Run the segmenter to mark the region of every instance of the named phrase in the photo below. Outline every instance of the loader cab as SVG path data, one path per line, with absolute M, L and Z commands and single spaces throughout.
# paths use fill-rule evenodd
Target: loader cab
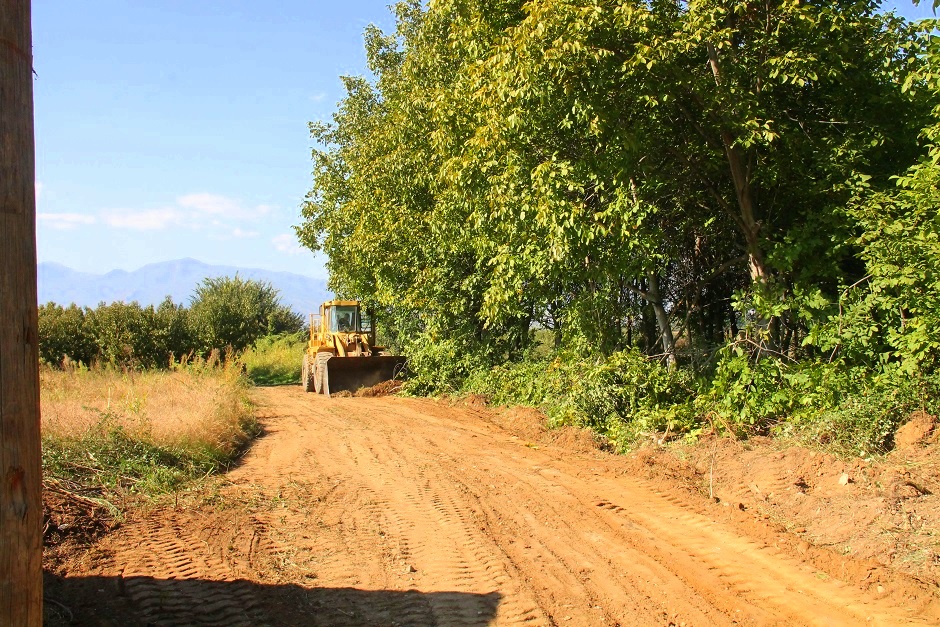
M 351 333 L 367 335 L 372 341 L 373 326 L 371 317 L 368 312 L 362 310 L 358 301 L 351 301 L 334 300 L 324 303 L 321 307 L 320 314 L 311 316 L 311 335 L 316 335 L 334 333 Z
M 359 331 L 359 310 L 358 306 L 352 306 L 344 305 L 330 308 L 329 325 L 329 330 L 333 332 L 354 333 Z

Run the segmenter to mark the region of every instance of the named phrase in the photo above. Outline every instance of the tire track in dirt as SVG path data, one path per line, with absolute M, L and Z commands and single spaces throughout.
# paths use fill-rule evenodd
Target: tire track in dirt
M 404 573 L 424 589 L 448 590 L 474 592 L 499 590 L 504 597 L 498 611 L 498 620 L 511 623 L 548 623 L 533 599 L 517 589 L 492 544 L 475 527 L 473 506 L 451 481 L 443 480 L 435 464 L 410 462 L 406 453 L 394 442 L 375 443 L 365 425 L 360 425 L 361 443 L 353 450 L 347 450 L 345 456 L 324 450 L 318 454 L 337 460 L 337 464 L 347 463 L 369 481 L 372 490 L 389 495 L 386 505 L 393 523 L 388 530 L 387 537 L 395 538 L 400 546 Z M 442 595 L 433 598 L 432 607 L 437 615 L 446 616 L 451 624 L 476 624 L 486 608 L 468 602 L 468 597 Z M 489 603 L 484 599 L 473 599 L 482 604 Z
M 115 565 L 119 570 L 118 591 L 129 598 L 150 625 L 174 625 L 187 624 L 249 627 L 263 622 L 262 617 L 255 609 L 258 603 L 247 584 L 237 582 L 230 569 L 220 560 L 205 552 L 193 549 L 203 544 L 191 534 L 185 525 L 173 519 L 168 526 L 165 518 L 146 520 L 137 534 L 128 537 L 124 546 L 118 546 L 115 551 L 117 558 Z M 200 585 L 200 580 L 220 581 L 232 584 L 222 587 L 210 588 Z M 136 545 L 128 546 L 136 540 Z
M 480 453 L 487 467 L 474 483 L 481 488 L 478 498 L 491 501 L 498 497 L 497 486 L 526 486 L 517 496 L 499 500 L 499 507 L 492 511 L 489 534 L 505 538 L 504 554 L 512 552 L 515 538 L 544 526 L 545 535 L 531 534 L 527 554 L 512 555 L 522 563 L 531 562 L 535 553 L 540 580 L 535 586 L 546 605 L 557 605 L 556 611 L 564 620 L 564 612 L 572 606 L 595 608 L 591 622 L 631 624 L 649 623 L 648 617 L 637 622 L 637 616 L 681 617 L 693 624 L 720 624 L 731 619 L 716 612 L 705 599 L 698 599 L 686 604 L 681 598 L 688 595 L 688 585 L 642 553 L 620 549 L 621 540 L 611 534 L 609 524 L 607 533 L 599 532 L 597 520 L 584 520 L 583 525 L 593 537 L 587 543 L 576 518 L 584 518 L 592 507 L 572 497 L 556 479 L 525 471 L 520 473 L 504 468 L 500 451 L 490 454 Z M 651 579 L 656 590 L 673 590 L 675 598 L 668 603 L 650 598 Z M 508 533 L 500 533 L 502 527 L 521 519 L 531 523 L 526 529 L 517 527 Z M 459 451 L 456 456 L 439 465 L 445 468 L 461 465 Z M 647 579 L 633 577 L 639 563 L 645 563 Z M 408 447 L 422 450 L 432 447 L 417 443 Z M 740 618 L 741 611 L 730 608 L 729 613 L 735 618 Z M 541 495 L 542 503 L 533 503 L 531 495 Z M 406 425 L 407 416 L 394 416 Z M 435 445 L 439 451 L 445 448 L 442 441 Z M 761 611 L 754 609 L 750 614 L 761 617 Z M 449 480 L 459 484 L 460 478 L 452 476 Z M 469 468 L 462 468 L 464 474 L 474 472 Z M 551 585 L 545 585 L 550 575 Z
M 656 495 L 637 483 L 619 479 L 614 486 L 606 486 L 611 493 L 635 494 L 626 503 L 627 507 L 612 504 L 599 508 L 605 517 L 626 518 L 635 537 L 638 528 L 645 532 L 627 542 L 665 563 L 683 564 L 674 575 L 731 620 L 747 620 L 762 623 L 796 621 L 808 624 L 831 624 L 843 621 L 894 624 L 898 621 L 928 623 L 929 619 L 918 620 L 909 609 L 866 598 L 857 590 L 839 582 L 826 580 L 824 575 L 774 550 L 727 532 L 715 533 L 715 524 L 681 508 L 681 500 L 669 495 Z M 637 561 L 637 555 L 628 552 L 609 562 L 612 569 L 597 579 L 617 582 L 621 592 L 636 581 L 625 581 L 618 573 L 628 572 Z M 591 490 L 572 473 L 546 485 L 532 487 L 534 493 L 558 495 L 560 483 L 569 489 Z M 717 622 L 715 615 L 700 608 L 681 608 L 678 613 L 673 606 L 664 612 L 692 618 L 693 624 Z M 556 541 L 554 549 L 543 543 L 543 547 L 555 561 L 564 564 L 569 573 L 576 571 L 574 560 L 566 558 Z M 625 621 L 639 608 L 626 602 L 626 613 L 616 617 Z M 501 477 L 500 486 L 525 481 L 524 477 Z M 620 520 L 608 520 L 607 529 L 625 528 Z M 568 576 L 560 587 L 570 592 L 576 587 Z M 407 425 L 407 417 L 399 410 L 396 417 Z M 557 510 L 553 513 L 563 521 L 565 512 Z M 437 442 L 437 451 L 442 449 L 446 438 Z M 584 548 L 580 546 L 576 554 L 583 559 Z M 518 510 L 512 518 L 524 517 L 524 512 Z M 629 540 L 622 531 L 618 535 L 621 541 Z M 504 512 L 497 512 L 495 518 L 507 518 Z M 381 407 L 385 411 L 395 412 L 395 407 Z M 657 588 L 664 583 L 661 571 Z M 486 482 L 486 477 L 478 477 L 478 483 Z M 591 604 L 590 593 L 583 597 Z M 565 508 L 569 518 L 572 508 Z M 541 518 L 551 521 L 551 514 Z M 494 494 L 480 496 L 492 499 Z

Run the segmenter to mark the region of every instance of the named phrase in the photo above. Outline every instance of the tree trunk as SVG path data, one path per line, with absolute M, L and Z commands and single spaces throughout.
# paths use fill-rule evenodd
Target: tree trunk
M 662 339 L 663 347 L 663 353 L 666 355 L 668 367 L 672 369 L 676 367 L 676 362 L 674 340 L 670 321 L 668 315 L 662 302 L 659 286 L 659 277 L 655 272 L 651 272 L 648 277 L 649 285 L 649 301 L 653 308 Z
M 0 233 L 4 239 L 0 247 L 0 625 L 42 625 L 41 475 L 35 220 L 35 181 L 32 80 L 31 13 L 29 0 L 0 0 Z
M 734 187 L 739 213 L 738 223 L 743 232 L 750 265 L 751 279 L 756 282 L 765 283 L 769 277 L 769 273 L 759 239 L 760 224 L 755 217 L 755 205 L 752 194 L 750 168 L 746 166 L 739 147 L 735 145 L 735 139 L 729 131 L 722 129 L 720 134 Z M 722 73 L 717 51 L 712 43 L 708 43 L 707 48 L 709 63 L 717 85 L 722 85 Z

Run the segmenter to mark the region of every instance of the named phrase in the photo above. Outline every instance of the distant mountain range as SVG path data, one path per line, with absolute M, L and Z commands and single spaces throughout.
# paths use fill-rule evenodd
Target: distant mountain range
M 168 295 L 177 303 L 188 304 L 195 287 L 206 278 L 238 275 L 242 278 L 269 282 L 279 291 L 282 304 L 290 306 L 293 310 L 304 315 L 318 310 L 320 304 L 333 296 L 326 288 L 326 281 L 292 273 L 206 264 L 193 259 L 182 259 L 147 265 L 132 272 L 115 270 L 102 275 L 80 272 L 57 263 L 39 263 L 38 268 L 38 291 L 40 304 L 52 301 L 64 305 L 72 303 L 82 306 L 95 307 L 99 302 L 136 301 L 143 305 L 157 305 Z

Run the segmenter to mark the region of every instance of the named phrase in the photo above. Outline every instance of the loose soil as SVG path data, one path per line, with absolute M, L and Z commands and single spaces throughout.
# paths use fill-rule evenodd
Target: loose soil
M 475 399 L 459 405 L 389 396 L 326 399 L 289 387 L 258 389 L 254 395 L 265 431 L 238 467 L 218 481 L 164 505 L 132 510 L 118 529 L 60 542 L 46 551 L 48 624 L 117 625 L 744 625 L 940 624 L 936 530 L 938 459 L 931 418 L 921 418 L 896 454 L 878 462 L 844 462 L 799 448 L 783 449 L 773 442 L 714 440 L 689 448 L 653 446 L 629 457 L 611 455 L 588 433 L 572 429 L 547 432 L 537 411 L 488 409 Z

